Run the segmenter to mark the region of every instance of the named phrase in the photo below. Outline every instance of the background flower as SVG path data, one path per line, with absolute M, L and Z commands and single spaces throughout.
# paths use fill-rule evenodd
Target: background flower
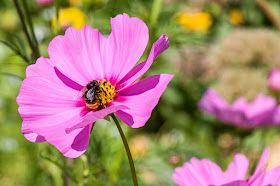
M 242 24 L 244 20 L 243 19 L 242 13 L 237 9 L 232 9 L 234 10 L 230 10 L 229 15 L 228 14 L 231 23 L 235 25 L 237 25 Z
M 268 84 L 269 88 L 273 89 L 277 91 L 280 91 L 280 70 L 278 69 L 275 69 L 271 70 L 271 71 L 268 78 Z
M 59 16 L 58 21 L 59 25 L 62 30 L 66 30 L 69 27 L 73 27 L 79 29 L 81 29 L 86 23 L 86 17 L 84 13 L 79 9 L 74 7 L 68 7 L 70 8 L 65 8 L 60 10 L 59 12 Z M 56 27 L 57 21 L 55 17 L 52 20 L 52 29 L 56 31 Z
M 204 12 L 182 12 L 184 13 L 179 13 L 178 18 L 178 23 L 182 25 L 185 28 L 192 31 L 200 31 L 204 32 L 208 31 L 212 24 L 212 20 L 210 15 L 208 13 Z
M 280 184 L 280 167 L 277 167 L 271 170 L 267 171 L 265 165 L 267 159 L 269 154 L 269 147 L 263 153 L 255 170 L 252 176 L 247 179 L 245 177 L 247 173 L 249 165 L 249 161 L 244 155 L 240 154 L 234 154 L 234 160 L 228 166 L 227 170 L 223 172 L 219 166 L 210 160 L 206 159 L 199 160 L 195 158 L 193 158 L 188 162 L 181 167 L 176 168 L 173 177 L 173 181 L 180 186 L 203 185 L 221 185 L 225 186 L 244 185 L 252 186 L 255 185 L 263 186 L 272 185 L 276 185 Z
M 276 100 L 272 97 L 266 96 L 260 93 L 257 98 L 253 102 L 249 103 L 245 99 L 241 97 L 234 101 L 231 105 L 226 102 L 214 89 L 208 89 L 198 104 L 201 110 L 205 111 L 214 116 L 221 121 L 226 123 L 235 125 L 239 127 L 246 128 L 253 128 L 261 126 L 268 126 L 274 124 L 280 124 L 274 120 L 277 113 L 277 109 L 278 109 Z
M 37 4 L 40 6 L 47 6 L 53 4 L 54 0 L 36 0 Z

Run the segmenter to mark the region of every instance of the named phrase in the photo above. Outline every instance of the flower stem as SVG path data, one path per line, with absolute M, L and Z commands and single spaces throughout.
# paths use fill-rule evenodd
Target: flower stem
M 256 0 L 257 5 L 261 8 L 268 18 L 277 29 L 280 30 L 280 21 L 277 16 L 273 11 L 269 4 L 266 0 Z
M 156 26 L 158 20 L 158 16 L 159 17 L 162 5 L 162 0 L 154 0 L 153 2 L 151 15 L 151 19 L 150 22 L 151 20 L 151 24 L 153 27 L 157 27 Z
M 35 54 L 35 49 L 32 42 L 27 29 L 26 24 L 24 20 L 24 16 L 22 10 L 21 11 L 20 7 L 18 3 L 18 0 L 14 0 L 14 3 L 16 8 L 22 24 L 23 30 L 25 34 L 30 47 L 33 53 L 34 52 Z
M 129 162 L 132 176 L 133 180 L 134 186 L 138 186 L 137 177 L 136 178 L 136 173 L 133 160 L 131 154 L 127 141 L 124 134 L 118 121 L 115 115 L 116 114 L 111 114 L 111 116 L 113 119 L 117 127 L 123 142 L 124 146 L 126 150 L 127 155 Z
M 31 33 L 34 43 L 34 49 L 37 49 L 33 52 L 35 52 L 36 59 L 40 57 L 39 47 L 38 42 L 36 36 L 34 32 L 34 29 L 31 17 L 30 18 L 30 14 L 27 3 L 26 4 L 26 0 L 21 1 L 23 2 L 23 5 L 27 19 L 27 21 L 29 25 Z

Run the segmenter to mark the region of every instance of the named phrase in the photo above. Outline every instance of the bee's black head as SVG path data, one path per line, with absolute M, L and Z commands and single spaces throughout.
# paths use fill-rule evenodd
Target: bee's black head
M 94 81 L 90 82 L 88 85 L 87 83 L 87 88 L 88 90 L 92 88 L 97 86 L 98 82 L 97 81 Z

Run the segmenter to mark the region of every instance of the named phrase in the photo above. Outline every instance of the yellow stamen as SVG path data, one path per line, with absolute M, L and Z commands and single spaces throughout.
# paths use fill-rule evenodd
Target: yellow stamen
M 100 82 L 100 88 L 101 92 L 99 94 L 99 98 L 102 105 L 106 107 L 106 104 L 112 101 L 115 94 L 116 94 L 115 92 L 115 88 L 109 81 L 108 83 L 105 79 Z

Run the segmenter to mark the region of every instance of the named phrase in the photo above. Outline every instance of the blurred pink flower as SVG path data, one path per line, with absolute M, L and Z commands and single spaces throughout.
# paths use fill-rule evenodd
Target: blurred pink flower
M 50 5 L 54 3 L 54 0 L 36 0 L 37 4 L 42 7 L 45 6 L 46 6 Z
M 270 88 L 275 90 L 280 91 L 280 69 L 275 69 L 271 70 L 271 71 L 268 78 L 268 85 Z
M 17 98 L 17 102 L 19 106 L 19 112 L 23 120 L 22 127 L 22 132 L 27 139 L 33 142 L 41 142 L 46 141 L 50 143 L 63 153 L 64 156 L 74 158 L 79 156 L 86 151 L 88 144 L 90 133 L 95 121 L 103 118 L 109 114 L 114 113 L 125 123 L 131 127 L 136 128 L 144 126 L 158 102 L 160 97 L 166 88 L 173 76 L 169 74 L 163 74 L 151 76 L 143 79 L 135 83 L 150 67 L 154 59 L 169 47 L 169 41 L 167 36 L 162 35 L 153 45 L 147 60 L 135 66 L 135 65 L 142 55 L 148 42 L 149 32 L 145 23 L 136 17 L 130 18 L 127 14 L 123 14 L 111 19 L 112 33 L 106 38 L 97 30 L 86 25 L 80 30 L 71 27 L 67 29 L 65 35 L 55 37 L 49 44 L 48 51 L 50 58 L 39 58 L 35 64 L 28 67 L 26 71 L 26 78 L 22 83 L 20 92 Z
M 232 103 L 231 105 L 224 100 L 214 89 L 210 88 L 205 92 L 202 98 L 198 104 L 199 108 L 204 111 L 214 116 L 221 121 L 225 123 L 232 124 L 239 127 L 246 128 L 253 128 L 261 126 L 265 126 L 279 123 L 280 119 L 276 119 L 278 110 L 279 110 L 275 98 L 263 95 L 264 94 L 259 94 L 257 98 L 252 102 L 248 103 L 245 98 L 239 98 Z
M 270 149 L 268 147 L 263 153 L 257 166 L 252 176 L 247 179 L 245 177 L 248 170 L 249 165 L 249 161 L 244 155 L 240 154 L 235 154 L 234 159 L 229 165 L 226 171 L 224 173 L 218 165 L 210 160 L 206 159 L 199 160 L 193 157 L 189 162 L 184 163 L 183 167 L 177 167 L 173 175 L 173 181 L 180 186 L 237 186 L 276 186 L 280 184 L 280 166 L 268 171 L 266 169 L 265 163 L 268 157 Z

